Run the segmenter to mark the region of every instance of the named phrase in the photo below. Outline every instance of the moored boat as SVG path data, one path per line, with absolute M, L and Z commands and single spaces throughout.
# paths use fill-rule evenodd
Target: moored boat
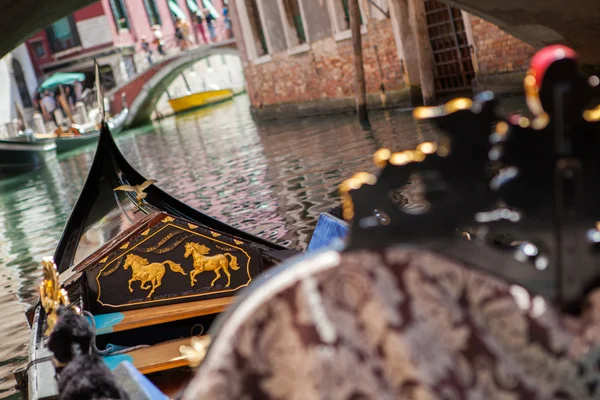
M 0 140 L 0 175 L 11 174 L 22 172 L 34 169 L 43 163 L 44 153 L 55 149 L 56 145 L 53 139 L 35 139 L 30 141 L 26 140 Z
M 232 89 L 222 89 L 220 90 L 213 90 L 194 93 L 189 95 L 176 98 L 169 99 L 169 104 L 173 109 L 175 114 L 216 104 L 233 98 L 234 94 Z
M 67 133 L 61 135 L 51 134 L 36 134 L 36 138 L 45 139 L 53 139 L 56 143 L 56 153 L 63 153 L 71 151 L 81 147 L 97 143 L 99 137 L 100 131 L 95 128 L 93 124 L 89 123 L 85 126 L 74 126 L 78 132 L 77 134 Z M 108 120 L 108 125 L 113 135 L 119 133 L 123 130 L 129 111 L 126 104 L 125 99 L 123 99 L 123 109 L 117 114 Z
M 190 362 L 180 351 L 181 346 L 190 345 L 193 337 L 202 336 L 210 326 L 216 314 L 224 311 L 233 300 L 233 296 L 264 271 L 295 252 L 237 229 L 186 205 L 161 190 L 131 167 L 117 148 L 107 123 L 103 123 L 94 160 L 83 189 L 66 225 L 53 258 L 56 267 L 57 281 L 68 293 L 71 303 L 80 306 L 96 329 L 96 346 L 106 365 L 113 369 L 126 360 L 168 394 L 175 378 L 169 379 L 168 386 L 161 382 L 161 377 L 171 373 L 183 383 L 190 375 L 186 368 Z M 44 309 L 41 302 L 27 312 L 31 326 L 30 359 L 26 368 L 16 375 L 26 399 L 45 399 L 57 396 L 56 373 L 46 343 L 45 333 L 53 311 Z

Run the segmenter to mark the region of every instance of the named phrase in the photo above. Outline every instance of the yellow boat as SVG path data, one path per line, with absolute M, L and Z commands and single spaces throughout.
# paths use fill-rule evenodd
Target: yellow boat
M 169 102 L 175 113 L 178 113 L 210 105 L 230 99 L 234 96 L 233 90 L 229 89 L 224 89 L 220 90 L 205 91 L 191 94 L 186 96 L 170 99 Z

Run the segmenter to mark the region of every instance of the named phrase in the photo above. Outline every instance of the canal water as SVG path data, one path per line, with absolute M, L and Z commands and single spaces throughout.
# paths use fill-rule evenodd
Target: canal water
M 158 180 L 157 186 L 185 202 L 232 225 L 284 245 L 305 250 L 320 214 L 340 204 L 336 188 L 342 181 L 358 171 L 373 171 L 372 154 L 380 147 L 401 150 L 414 147 L 419 141 L 433 139 L 435 134 L 430 128 L 415 124 L 410 112 L 400 110 L 371 113 L 373 129 L 367 132 L 362 130 L 352 115 L 306 118 L 283 122 L 255 123 L 250 115 L 248 98 L 240 95 L 230 102 L 180 117 L 166 119 L 144 129 L 124 133 L 117 138 L 117 143 L 128 160 L 146 177 Z M 36 287 L 41 277 L 41 257 L 51 255 L 85 179 L 94 154 L 94 148 L 87 148 L 66 156 L 47 160 L 45 167 L 37 171 L 0 182 L 0 397 L 17 398 L 11 373 L 14 368 L 26 364 L 29 333 L 23 312 L 37 297 Z

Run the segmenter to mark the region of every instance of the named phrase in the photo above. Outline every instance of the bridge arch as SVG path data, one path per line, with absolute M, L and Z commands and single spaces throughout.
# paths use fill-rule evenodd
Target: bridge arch
M 129 107 L 129 114 L 125 125 L 129 127 L 142 125 L 148 122 L 156 104 L 172 82 L 189 66 L 201 60 L 214 55 L 241 55 L 236 48 L 220 45 L 214 46 L 202 46 L 167 58 L 134 77 L 126 83 L 110 91 L 107 95 L 111 100 L 111 108 L 114 114 L 121 109 L 121 94 L 124 93 Z

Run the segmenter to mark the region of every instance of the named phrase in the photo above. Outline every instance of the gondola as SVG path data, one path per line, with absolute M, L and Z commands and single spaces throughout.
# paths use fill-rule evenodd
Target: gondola
M 100 134 L 100 130 L 95 128 L 92 124 L 86 124 L 91 126 L 79 127 L 79 134 L 75 135 L 69 134 L 69 136 L 59 136 L 51 135 L 50 137 L 55 139 L 57 153 L 65 153 L 74 150 L 78 148 L 97 143 Z M 122 110 L 114 116 L 108 119 L 108 125 L 113 135 L 120 133 L 124 128 L 129 112 L 127 104 L 123 94 L 122 103 Z
M 216 315 L 226 309 L 238 291 L 244 288 L 259 275 L 297 252 L 232 227 L 177 200 L 156 186 L 156 181 L 146 179 L 131 166 L 120 152 L 111 134 L 109 124 L 102 122 L 95 156 L 86 181 L 61 236 L 52 260 L 44 262 L 45 285 L 60 285 L 68 296 L 70 304 L 77 305 L 96 329 L 95 346 L 107 366 L 113 369 L 123 361 L 128 361 L 167 395 L 191 378 L 190 361 L 180 353 L 180 348 L 207 331 Z M 47 345 L 48 327 L 53 325 L 55 316 L 52 309 L 48 309 L 48 295 L 42 293 L 39 303 L 26 312 L 31 331 L 28 366 L 15 373 L 21 391 L 25 399 L 47 399 L 57 396 L 56 374 Z M 164 376 L 169 376 L 168 385 L 164 384 Z
M 0 176 L 14 174 L 34 169 L 41 165 L 47 152 L 55 149 L 56 145 L 54 139 L 43 139 L 27 138 L 23 137 L 18 139 L 10 140 L 0 140 Z
M 100 134 L 100 130 L 95 130 L 88 133 L 83 132 L 79 135 L 73 136 L 62 136 L 56 138 L 56 153 L 63 153 L 71 151 L 81 147 L 97 143 Z M 128 115 L 128 109 L 124 108 L 120 113 L 116 115 L 108 121 L 108 125 L 113 135 L 120 133 L 123 129 Z

